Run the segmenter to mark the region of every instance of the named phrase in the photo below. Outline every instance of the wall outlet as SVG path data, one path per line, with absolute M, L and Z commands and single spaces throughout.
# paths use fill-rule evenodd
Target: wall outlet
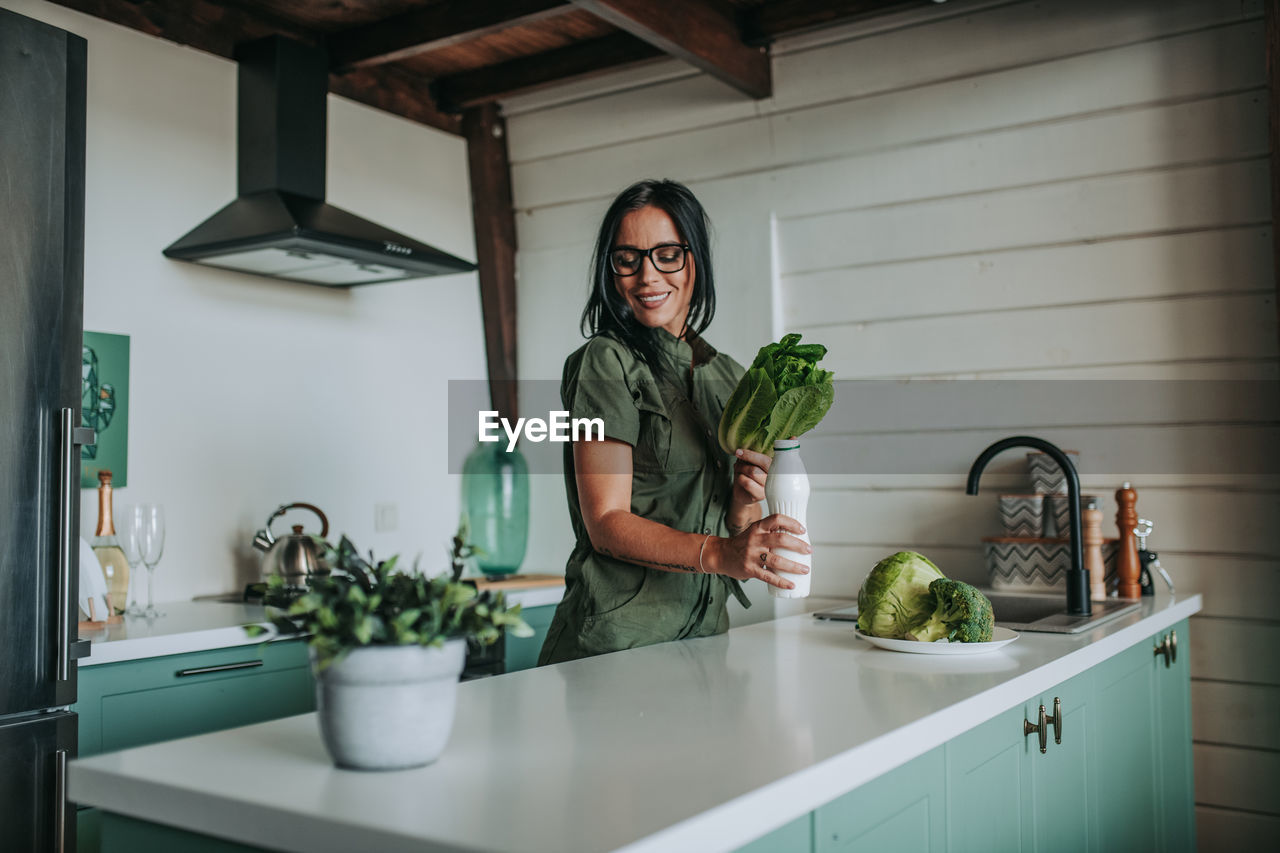
M 379 503 L 375 505 L 375 515 L 374 526 L 376 532 L 389 532 L 398 529 L 398 505 L 392 501 L 388 503 Z

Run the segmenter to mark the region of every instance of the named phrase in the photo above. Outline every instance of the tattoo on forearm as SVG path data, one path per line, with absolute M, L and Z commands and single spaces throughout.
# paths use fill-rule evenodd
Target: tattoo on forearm
M 677 572 L 699 573 L 696 567 L 678 563 L 667 563 L 619 554 L 605 548 L 597 548 L 596 550 L 603 555 L 611 558 L 646 566 Z

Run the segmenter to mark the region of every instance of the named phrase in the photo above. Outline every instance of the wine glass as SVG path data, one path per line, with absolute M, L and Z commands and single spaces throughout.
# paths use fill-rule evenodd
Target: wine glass
M 162 504 L 139 504 L 131 518 L 132 526 L 136 529 L 139 555 L 147 571 L 147 606 L 142 614 L 148 619 L 165 615 L 155 607 L 153 591 L 154 570 L 162 555 L 165 536 L 164 514 Z
M 126 506 L 120 508 L 120 518 L 121 522 L 118 541 L 128 563 L 130 576 L 128 593 L 129 601 L 124 614 L 132 617 L 145 616 L 145 610 L 137 601 L 137 591 L 140 585 L 140 578 L 137 569 L 142 565 L 139 538 L 141 526 L 135 519 L 141 514 L 142 508 L 137 506 Z

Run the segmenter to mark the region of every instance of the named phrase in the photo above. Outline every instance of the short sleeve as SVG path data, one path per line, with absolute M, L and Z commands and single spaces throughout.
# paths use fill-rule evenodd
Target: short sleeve
M 635 446 L 640 434 L 640 417 L 635 403 L 636 359 L 625 348 L 609 339 L 596 337 L 567 359 L 562 387 L 562 401 L 569 411 L 571 418 L 599 419 L 603 423 L 604 436 Z

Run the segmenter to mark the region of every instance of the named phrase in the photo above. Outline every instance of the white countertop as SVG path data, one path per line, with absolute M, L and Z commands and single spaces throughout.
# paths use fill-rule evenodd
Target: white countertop
M 91 640 L 91 654 L 77 662 L 80 667 L 259 643 L 264 638 L 251 638 L 244 632 L 243 625 L 262 624 L 270 628 L 263 606 L 253 604 L 201 601 L 156 604 L 164 615 L 153 619 L 125 616 L 123 621 L 98 631 L 81 631 L 80 638 Z
M 156 605 L 165 614 L 154 619 L 126 616 L 121 622 L 97 631 L 80 631 L 80 638 L 91 640 L 91 654 L 77 662 L 80 667 L 253 644 L 276 638 L 275 628 L 271 626 L 261 605 L 246 602 L 205 601 L 171 602 Z M 525 608 L 557 604 L 563 596 L 564 586 L 507 591 L 505 596 L 510 604 L 520 603 Z M 258 624 L 268 628 L 269 634 L 262 637 L 249 637 L 243 630 L 243 625 Z
M 80 760 L 71 764 L 70 799 L 125 815 L 282 850 L 315 851 L 628 851 L 731 850 L 780 826 L 1193 614 L 1202 606 L 1198 597 L 1144 600 L 1142 609 L 1078 636 L 1023 633 L 1016 642 L 990 655 L 933 657 L 886 652 L 855 638 L 851 623 L 824 622 L 805 614 L 739 628 L 717 637 L 669 643 L 461 684 L 455 729 L 442 758 L 424 769 L 382 773 L 337 770 L 323 750 L 314 713 Z

